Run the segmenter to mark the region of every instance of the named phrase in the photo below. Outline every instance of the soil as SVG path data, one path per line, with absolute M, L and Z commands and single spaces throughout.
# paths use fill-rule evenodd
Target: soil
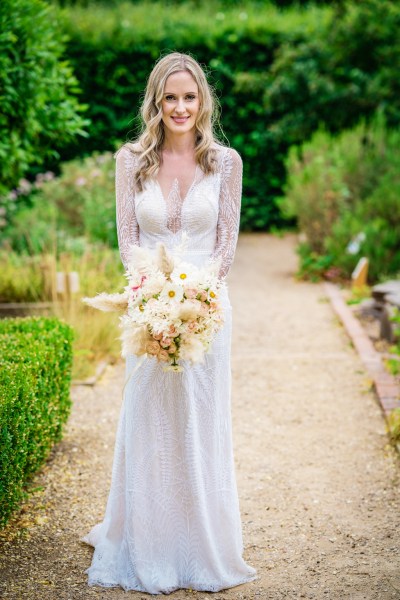
M 370 600 L 400 598 L 400 459 L 388 442 L 384 421 L 366 373 L 325 296 L 322 285 L 296 281 L 296 237 L 288 234 L 281 238 L 264 234 L 241 235 L 235 262 L 229 277 L 230 295 L 234 311 L 234 333 L 232 351 L 232 411 L 237 479 L 243 526 L 245 560 L 258 569 L 259 580 L 214 594 L 181 589 L 168 597 L 172 599 L 254 600 L 296 598 Z M 84 570 L 90 565 L 93 549 L 79 540 L 102 517 L 109 488 L 115 430 L 121 403 L 124 369 L 122 363 L 108 368 L 99 383 L 92 388 L 77 386 L 72 389 L 74 404 L 64 439 L 54 450 L 48 463 L 36 478 L 29 502 L 1 536 L 0 598 L 10 600 L 147 599 L 150 595 L 118 589 L 89 588 Z

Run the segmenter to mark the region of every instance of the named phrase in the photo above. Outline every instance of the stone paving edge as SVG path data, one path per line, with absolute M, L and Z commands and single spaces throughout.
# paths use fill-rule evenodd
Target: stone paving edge
M 324 287 L 333 308 L 335 312 L 339 317 L 343 325 L 373 382 L 377 397 L 385 417 L 389 416 L 393 409 L 400 408 L 400 392 L 399 387 L 394 377 L 386 371 L 380 355 L 374 347 L 371 341 L 359 322 L 353 314 L 345 302 L 338 286 L 329 282 L 325 282 Z

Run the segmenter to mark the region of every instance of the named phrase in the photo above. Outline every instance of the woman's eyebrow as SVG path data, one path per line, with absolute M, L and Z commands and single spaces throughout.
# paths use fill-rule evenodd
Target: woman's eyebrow
M 197 95 L 198 93 L 199 92 L 190 91 L 186 91 L 188 92 L 184 92 L 184 94 L 192 94 Z M 164 92 L 164 95 L 176 95 L 176 93 L 174 92 Z

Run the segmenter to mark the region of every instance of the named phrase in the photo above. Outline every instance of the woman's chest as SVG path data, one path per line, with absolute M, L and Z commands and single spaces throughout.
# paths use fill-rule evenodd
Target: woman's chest
M 163 194 L 159 181 L 151 180 L 146 183 L 142 192 L 135 194 L 135 206 L 136 216 L 140 229 L 148 233 L 160 234 L 172 232 L 177 233 L 182 230 L 194 233 L 206 232 L 216 227 L 218 219 L 220 188 L 220 174 L 204 176 L 199 180 L 194 180 L 183 199 L 181 195 L 178 180 L 173 184 L 167 198 Z

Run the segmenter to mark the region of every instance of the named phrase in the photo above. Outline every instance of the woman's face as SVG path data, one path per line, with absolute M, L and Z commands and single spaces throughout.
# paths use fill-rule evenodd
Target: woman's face
M 167 131 L 171 134 L 178 135 L 185 134 L 194 129 L 200 105 L 198 86 L 191 74 L 187 71 L 180 71 L 170 75 L 166 81 L 162 103 L 162 108 L 163 114 L 162 119 Z

